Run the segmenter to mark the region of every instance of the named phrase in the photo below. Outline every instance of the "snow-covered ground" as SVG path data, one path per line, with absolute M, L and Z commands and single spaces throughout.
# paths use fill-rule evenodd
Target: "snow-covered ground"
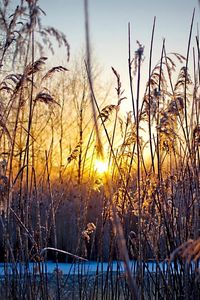
M 40 263 L 40 267 L 42 268 L 44 272 L 49 274 L 53 273 L 57 271 L 64 275 L 89 275 L 97 273 L 103 273 L 108 271 L 117 272 L 124 272 L 124 266 L 123 262 L 119 261 L 113 261 L 112 263 L 102 262 L 98 263 L 93 261 L 84 262 L 68 263 L 57 263 L 49 261 L 44 263 Z M 21 264 L 6 264 L 0 263 L 0 276 L 4 276 L 6 272 L 6 274 L 12 274 L 13 270 L 18 270 L 18 272 L 23 273 L 26 271 L 37 274 L 39 269 L 37 263 L 29 263 L 28 265 L 20 263 Z M 165 272 L 169 267 L 174 269 L 174 265 L 172 263 L 170 266 L 165 262 L 156 263 L 156 262 L 151 261 L 146 263 L 142 263 L 142 265 L 144 272 L 158 272 L 160 271 Z M 138 262 L 134 261 L 130 261 L 130 267 L 133 273 L 137 270 L 138 266 Z

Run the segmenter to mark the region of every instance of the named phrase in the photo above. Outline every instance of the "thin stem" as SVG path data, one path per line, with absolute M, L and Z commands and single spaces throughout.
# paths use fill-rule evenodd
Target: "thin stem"
M 149 61 L 149 76 L 148 93 L 148 100 L 149 98 L 148 106 L 149 110 L 148 115 L 148 122 L 149 138 L 150 146 L 151 160 L 152 164 L 153 172 L 155 172 L 154 159 L 153 148 L 152 137 L 151 120 L 151 84 L 150 86 L 151 75 L 152 57 L 153 47 L 154 33 L 155 29 L 156 17 L 154 17 L 153 27 L 152 31 L 151 42 L 150 50 Z

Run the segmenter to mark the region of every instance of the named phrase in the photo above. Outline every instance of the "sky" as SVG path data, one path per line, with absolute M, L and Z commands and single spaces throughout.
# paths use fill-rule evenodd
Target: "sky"
M 128 22 L 131 22 L 131 32 L 132 56 L 137 49 L 136 39 L 145 46 L 144 51 L 146 66 L 148 65 L 149 50 L 154 16 L 156 16 L 156 23 L 153 54 L 153 64 L 157 62 L 160 56 L 163 38 L 166 38 L 166 46 L 167 52 L 178 52 L 186 57 L 187 45 L 193 9 L 196 8 L 193 39 L 193 45 L 195 42 L 195 35 L 197 31 L 197 23 L 199 19 L 199 9 L 198 0 L 145 0 L 141 1 L 131 0 L 88 0 L 89 4 L 90 30 L 92 47 L 95 59 L 101 66 L 106 77 L 113 77 L 111 65 L 120 73 L 122 82 L 126 90 L 128 90 L 128 70 L 127 66 L 128 54 Z M 53 26 L 65 33 L 71 49 L 71 61 L 80 54 L 84 52 L 85 31 L 84 30 L 84 0 L 39 0 L 39 6 L 47 13 L 42 19 L 43 24 Z M 54 58 L 55 62 L 65 61 L 65 57 L 59 55 Z M 144 73 L 148 71 L 144 68 Z

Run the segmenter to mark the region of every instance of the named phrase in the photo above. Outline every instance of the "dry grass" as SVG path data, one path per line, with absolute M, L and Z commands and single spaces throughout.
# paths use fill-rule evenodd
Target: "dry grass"
M 0 259 L 6 263 L 12 262 L 15 273 L 15 262 L 27 263 L 34 260 L 37 265 L 44 260 L 52 259 L 56 260 L 93 259 L 99 261 L 96 277 L 91 280 L 89 292 L 87 288 L 88 277 L 78 276 L 77 290 L 72 292 L 81 299 L 89 297 L 93 299 L 100 295 L 106 299 L 130 299 L 131 295 L 135 298 L 154 299 L 195 299 L 199 293 L 199 273 L 198 266 L 199 256 L 200 170 L 199 79 L 199 37 L 197 36 L 191 51 L 194 14 L 192 20 L 186 57 L 178 53 L 167 54 L 164 40 L 162 50 L 156 66 L 152 67 L 152 62 L 155 20 L 153 24 L 149 62 L 149 74 L 144 95 L 141 95 L 141 84 L 144 47 L 140 42 L 133 58 L 131 55 L 131 35 L 129 23 L 129 71 L 131 99 L 134 109 L 124 117 L 120 110 L 127 97 L 123 88 L 123 80 L 113 67 L 111 73 L 116 82 L 115 93 L 115 100 L 109 101 L 106 87 L 101 87 L 101 81 L 93 69 L 90 51 L 88 14 L 86 0 L 86 30 L 87 52 L 86 59 L 72 70 L 68 70 L 67 66 L 57 66 L 48 70 L 48 59 L 44 53 L 44 47 L 48 47 L 53 51 L 51 38 L 55 38 L 59 45 L 64 45 L 69 59 L 70 48 L 65 35 L 51 27 L 43 28 L 41 20 L 42 11 L 37 1 L 24 1 L 10 14 L 9 1 L 1 1 L 0 20 L 2 37 L 0 45 L 0 179 L 1 239 L 0 243 L 1 251 Z M 49 279 L 40 267 L 39 274 L 23 275 L 16 272 L 13 277 L 8 275 L 2 280 L 1 285 L 6 299 L 12 299 L 16 287 L 16 299 L 22 299 L 23 291 L 27 289 L 26 299 L 47 299 Z M 126 276 L 121 282 L 121 274 L 112 274 L 112 268 L 105 274 L 101 275 L 101 263 L 106 260 L 111 264 L 113 260 L 124 260 Z M 49 283 L 50 290 L 55 282 L 54 293 L 58 299 L 65 299 L 65 287 L 70 288 L 57 271 L 54 281 Z M 155 273 L 145 269 L 143 262 L 152 259 L 158 262 L 167 258 L 172 263 L 167 265 L 167 270 L 161 270 L 158 264 Z M 108 170 L 102 173 L 95 169 L 95 159 L 107 160 Z M 129 269 L 129 259 L 136 259 L 138 263 L 134 271 Z M 191 262 L 197 263 L 194 271 Z M 9 72 L 11 64 L 15 71 Z M 20 289 L 19 282 L 24 283 Z

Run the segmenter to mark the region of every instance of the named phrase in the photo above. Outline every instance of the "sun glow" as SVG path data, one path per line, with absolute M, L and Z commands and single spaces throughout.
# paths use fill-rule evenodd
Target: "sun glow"
M 108 171 L 108 162 L 106 161 L 104 161 L 96 159 L 94 163 L 94 168 L 98 173 L 102 174 Z

